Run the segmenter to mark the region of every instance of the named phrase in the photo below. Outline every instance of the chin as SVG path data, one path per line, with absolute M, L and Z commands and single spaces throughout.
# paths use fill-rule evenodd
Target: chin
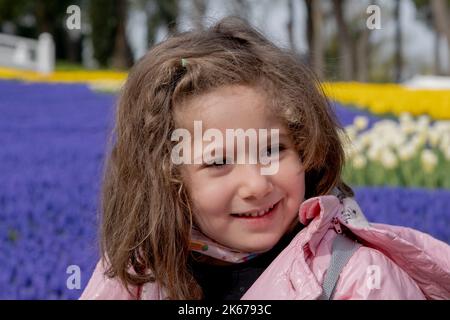
M 271 236 L 273 237 L 264 237 L 264 239 L 259 238 L 254 240 L 250 240 L 245 243 L 236 243 L 232 245 L 232 247 L 244 252 L 264 252 L 268 251 L 274 247 L 277 243 L 279 241 L 280 237 L 275 237 Z

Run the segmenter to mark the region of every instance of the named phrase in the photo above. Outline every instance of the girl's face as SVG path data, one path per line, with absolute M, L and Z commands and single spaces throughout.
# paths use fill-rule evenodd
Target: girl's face
M 220 130 L 225 138 L 227 129 L 256 129 L 279 130 L 279 141 L 278 170 L 273 175 L 262 175 L 260 170 L 263 165 L 256 163 L 214 165 L 202 164 L 182 164 L 183 177 L 188 186 L 194 206 L 194 219 L 204 234 L 225 246 L 247 252 L 266 251 L 273 247 L 287 230 L 292 226 L 297 217 L 300 205 L 304 199 L 305 187 L 303 166 L 285 127 L 265 106 L 264 93 L 248 86 L 236 85 L 221 87 L 203 95 L 193 98 L 177 109 L 176 119 L 179 125 L 189 130 L 194 138 L 194 121 L 202 121 L 202 133 L 211 128 Z M 270 208 L 268 212 L 258 217 L 244 217 L 244 213 L 261 213 Z M 228 151 L 224 140 L 223 145 L 223 154 L 225 158 Z M 211 141 L 203 142 L 203 151 Z

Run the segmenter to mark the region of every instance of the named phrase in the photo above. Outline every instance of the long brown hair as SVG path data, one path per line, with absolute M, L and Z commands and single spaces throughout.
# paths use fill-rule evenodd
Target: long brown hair
M 111 150 L 105 167 L 101 203 L 101 248 L 103 257 L 108 263 L 107 276 L 116 277 L 128 287 L 156 280 L 164 289 L 170 299 L 200 299 L 203 293 L 188 269 L 190 231 L 192 226 L 192 204 L 180 175 L 179 168 L 171 162 L 170 154 L 174 143 L 169 139 L 176 126 L 174 119 L 174 108 L 190 97 L 196 96 L 224 85 L 242 84 L 265 89 L 270 104 L 287 126 L 294 140 L 305 169 L 306 198 L 327 194 L 334 187 L 339 187 L 348 195 L 352 195 L 352 190 L 341 181 L 341 171 L 344 161 L 344 153 L 338 133 L 341 129 L 315 77 L 299 60 L 297 56 L 288 50 L 276 46 L 255 29 L 239 18 L 228 16 L 206 30 L 179 33 L 154 46 L 132 69 L 122 90 L 117 108 L 115 128 L 112 133 Z

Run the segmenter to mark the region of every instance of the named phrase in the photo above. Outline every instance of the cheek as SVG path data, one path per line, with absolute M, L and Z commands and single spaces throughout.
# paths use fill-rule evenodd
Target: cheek
M 196 189 L 193 194 L 192 199 L 194 207 L 193 210 L 194 219 L 196 223 L 205 234 L 213 238 L 214 238 L 214 230 L 215 230 L 226 223 L 229 216 L 227 214 L 230 210 L 230 200 L 223 187 L 219 188 L 215 185 L 207 185 Z
M 290 159 L 291 161 L 280 167 L 279 176 L 277 177 L 279 186 L 282 188 L 288 197 L 288 202 L 289 210 L 293 210 L 294 213 L 304 200 L 305 192 L 305 173 L 303 167 L 299 161 L 295 158 L 296 159 Z
M 191 197 L 194 203 L 201 203 L 203 199 L 212 197 L 219 192 L 220 184 L 216 183 L 213 179 L 209 178 L 203 171 L 198 171 L 192 166 L 186 165 L 182 170 L 182 175 L 183 179 L 187 186 Z
M 286 189 L 287 196 L 287 208 L 289 216 L 293 218 L 298 215 L 299 208 L 304 200 L 305 196 L 305 190 L 304 171 L 297 171 L 292 173 L 294 174 L 290 176 L 290 183 L 285 185 Z
M 304 199 L 305 193 L 305 175 L 303 169 L 297 176 L 296 187 L 297 185 L 298 190 L 297 190 L 300 197 L 300 199 L 301 203 Z
M 218 215 L 227 212 L 232 196 L 232 189 L 225 183 L 219 179 L 198 179 L 191 184 L 191 195 L 196 214 L 197 216 Z
M 290 157 L 280 164 L 280 168 L 278 176 L 279 181 L 285 185 L 286 187 L 290 186 L 290 188 L 304 188 L 305 174 L 304 169 L 300 161 L 295 157 Z

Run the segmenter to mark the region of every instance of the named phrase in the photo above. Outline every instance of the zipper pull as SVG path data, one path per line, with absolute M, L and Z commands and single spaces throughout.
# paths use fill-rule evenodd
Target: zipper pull
M 332 221 L 333 222 L 333 226 L 336 231 L 338 234 L 342 234 L 342 231 L 340 223 L 337 217 L 334 217 Z

